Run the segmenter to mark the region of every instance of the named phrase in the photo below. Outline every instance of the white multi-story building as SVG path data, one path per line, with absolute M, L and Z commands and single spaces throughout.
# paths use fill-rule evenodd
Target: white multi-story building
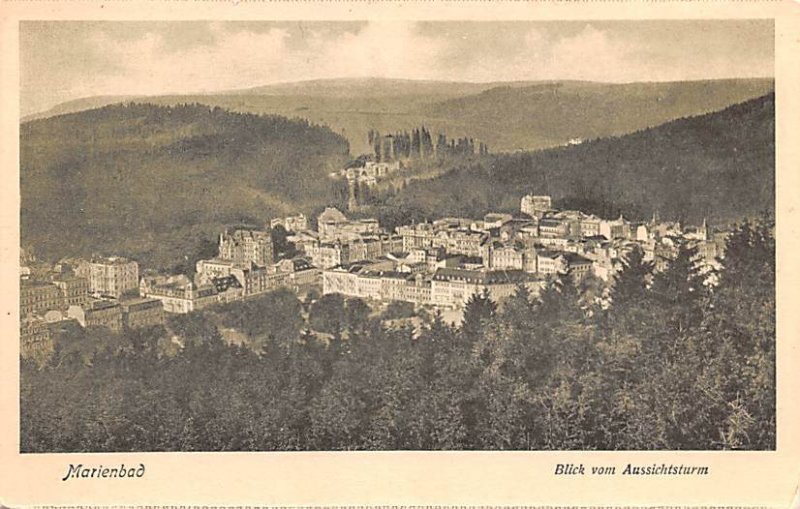
M 630 223 L 621 216 L 617 219 L 613 220 L 602 220 L 600 223 L 599 234 L 605 236 L 608 240 L 621 239 L 629 239 L 631 236 L 631 228 Z
M 76 276 L 88 279 L 90 292 L 99 295 L 120 298 L 123 294 L 136 291 L 139 285 L 139 267 L 137 262 L 119 257 L 110 257 L 106 258 L 96 258 L 89 261 L 81 261 L 76 268 Z
M 550 195 L 524 195 L 521 200 L 520 210 L 521 212 L 530 216 L 540 216 L 547 211 L 552 209 L 552 201 Z
M 518 286 L 523 285 L 532 291 L 537 293 L 541 289 L 542 283 L 521 270 L 472 270 L 443 268 L 436 271 L 431 280 L 431 301 L 433 305 L 445 308 L 462 308 L 473 295 L 488 292 L 490 298 L 496 302 L 501 302 L 516 293 Z
M 537 270 L 539 274 L 545 275 L 549 275 L 562 273 L 566 270 L 566 266 L 564 257 L 564 253 L 556 251 L 542 250 L 537 253 Z
M 505 246 L 495 247 L 493 246 L 490 252 L 488 263 L 488 267 L 494 270 L 508 269 L 517 270 L 524 270 L 525 264 L 525 250 L 512 246 Z
M 588 237 L 595 236 L 600 234 L 600 227 L 601 219 L 596 216 L 592 215 L 588 215 L 580 218 L 579 223 L 580 231 L 580 235 L 584 237 Z
M 227 231 L 220 235 L 219 244 L 219 254 L 218 258 L 222 260 L 232 261 L 242 266 L 253 264 L 262 267 L 272 264 L 273 260 L 273 246 L 270 232 L 258 230 L 247 230 L 239 229 L 230 234 Z
M 372 218 L 349 220 L 342 212 L 337 209 L 332 207 L 328 207 L 319 215 L 317 220 L 318 232 L 320 240 L 324 242 L 328 242 L 337 240 L 346 241 L 353 240 L 366 235 L 376 235 L 382 232 L 377 219 Z
M 140 296 L 161 300 L 165 312 L 183 314 L 202 309 L 217 302 L 218 298 L 216 289 L 212 284 L 196 285 L 184 275 L 176 276 L 158 276 L 141 278 L 140 291 Z

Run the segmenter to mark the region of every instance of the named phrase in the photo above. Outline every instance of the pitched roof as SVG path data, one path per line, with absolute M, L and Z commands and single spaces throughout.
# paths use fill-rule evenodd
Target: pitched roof
M 593 261 L 579 254 L 571 252 L 563 253 L 568 264 L 572 265 L 581 264 L 591 264 Z

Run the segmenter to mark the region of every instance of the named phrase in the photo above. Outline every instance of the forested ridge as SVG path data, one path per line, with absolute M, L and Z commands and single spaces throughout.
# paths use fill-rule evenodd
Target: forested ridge
M 449 216 L 481 217 L 488 212 L 517 212 L 523 194 L 550 194 L 559 208 L 572 208 L 609 218 L 624 214 L 628 219 L 647 220 L 657 211 L 661 218 L 700 224 L 705 217 L 714 224 L 724 224 L 774 209 L 775 155 L 774 93 L 712 113 L 679 120 L 624 136 L 590 140 L 577 145 L 534 152 L 496 154 L 463 160 L 444 160 L 439 162 L 438 177 L 409 183 L 406 187 L 373 197 L 371 211 L 388 225 Z
M 729 236 L 716 287 L 707 286 L 693 261 L 695 249 L 683 244 L 667 270 L 654 274 L 640 251 L 632 251 L 615 281 L 606 306 L 597 301 L 599 281 L 591 278 L 576 286 L 568 276 L 554 281 L 537 299 L 521 289 L 501 309 L 485 295 L 470 300 L 461 326 L 450 326 L 434 315 L 417 337 L 410 326 L 388 325 L 404 314 L 395 308 L 384 317 L 371 316 L 365 303 L 331 294 L 305 304 L 288 292 L 277 292 L 265 298 L 171 319 L 168 328 L 112 335 L 102 329 L 57 342 L 55 356 L 42 368 L 24 361 L 21 368 L 21 449 L 25 452 L 219 450 L 609 449 L 646 450 L 775 449 L 775 244 L 771 222 L 742 223 Z M 241 330 L 249 340 L 241 345 L 225 344 L 219 326 Z M 181 350 L 171 341 L 172 333 L 184 341 Z
M 200 95 L 151 96 L 137 100 L 167 105 L 197 102 L 240 112 L 277 114 L 290 117 L 299 116 L 346 134 L 355 155 L 371 151 L 367 138 L 369 129 L 390 132 L 425 125 L 435 134 L 445 131 L 455 138 L 469 136 L 486 142 L 495 152 L 541 149 L 561 145 L 574 138 L 589 139 L 621 135 L 664 123 L 678 118 L 710 112 L 763 95 L 774 89 L 774 79 L 734 79 L 620 84 L 574 81 L 471 83 L 355 78 L 278 84 L 246 90 Z M 95 97 L 65 103 L 44 114 L 48 115 L 92 108 L 111 103 L 130 101 L 131 97 Z
M 232 113 L 223 109 L 194 104 L 170 107 L 147 104 L 125 104 L 23 123 L 20 128 L 21 237 L 24 245 L 33 245 L 38 256 L 48 261 L 65 256 L 86 256 L 95 252 L 128 256 L 151 268 L 166 268 L 214 249 L 207 244 L 228 224 L 247 223 L 259 226 L 276 215 L 327 205 L 333 194 L 327 173 L 341 167 L 350 157 L 347 140 L 323 127 L 282 117 Z

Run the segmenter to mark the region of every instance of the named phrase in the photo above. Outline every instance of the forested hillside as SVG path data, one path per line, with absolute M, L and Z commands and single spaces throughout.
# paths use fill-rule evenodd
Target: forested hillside
M 281 117 L 234 113 L 201 105 L 166 107 L 143 104 L 109 106 L 94 110 L 28 122 L 21 125 L 21 232 L 23 244 L 32 245 L 38 256 L 46 259 L 97 252 L 131 256 L 148 266 L 167 267 L 195 254 L 226 225 L 244 222 L 259 225 L 276 214 L 290 213 L 328 203 L 332 189 L 327 173 L 341 167 L 350 158 L 346 140 L 323 127 Z
M 440 102 L 431 111 L 433 118 L 449 118 L 458 125 L 469 126 L 471 135 L 487 141 L 494 151 L 528 150 L 546 148 L 561 145 L 572 139 L 590 139 L 622 135 L 684 117 L 709 113 L 769 93 L 773 88 L 772 80 L 722 80 L 615 84 L 582 82 L 563 82 L 536 84 L 524 87 L 498 87 L 473 95 Z
M 355 155 L 372 151 L 367 142 L 368 131 L 392 132 L 426 125 L 435 137 L 442 131 L 455 138 L 473 137 L 489 144 L 493 152 L 539 149 L 562 145 L 574 138 L 585 139 L 621 135 L 687 116 L 707 113 L 769 93 L 775 87 L 772 79 L 743 79 L 615 84 L 576 81 L 536 82 L 470 83 L 380 79 L 334 79 L 272 85 L 245 90 L 198 95 L 155 96 L 138 99 L 156 104 L 171 105 L 196 102 L 242 112 L 300 117 L 329 127 L 347 138 Z M 62 113 L 131 99 L 127 97 L 98 97 L 78 100 L 55 107 L 52 113 Z
M 379 200 L 372 210 L 389 222 L 428 219 L 451 215 L 478 217 L 489 211 L 518 211 L 521 196 L 527 193 L 551 194 L 559 206 L 576 208 L 610 217 L 621 213 L 630 218 L 648 218 L 656 211 L 665 219 L 679 219 L 699 223 L 705 217 L 714 222 L 729 222 L 774 209 L 775 157 L 774 95 L 770 94 L 714 113 L 679 120 L 622 137 L 593 140 L 579 145 L 536 152 L 492 155 L 460 162 L 456 161 L 437 178 L 414 182 L 395 194 Z

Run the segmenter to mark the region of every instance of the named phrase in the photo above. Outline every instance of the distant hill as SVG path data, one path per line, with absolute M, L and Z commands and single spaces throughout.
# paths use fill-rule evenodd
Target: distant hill
M 521 87 L 535 84 L 535 82 L 511 82 L 481 83 L 371 78 L 335 78 L 271 84 L 252 88 L 223 91 L 213 93 L 157 96 L 110 95 L 80 98 L 59 104 L 49 110 L 26 116 L 21 120 L 26 121 L 96 108 L 108 105 L 133 101 L 167 104 L 190 103 L 197 102 L 210 105 L 208 98 L 223 101 L 234 101 L 230 96 L 236 96 L 243 111 L 257 113 L 275 113 L 295 110 L 297 101 L 303 102 L 311 98 L 315 101 L 329 99 L 324 104 L 324 111 L 349 110 L 361 110 L 375 98 L 383 98 L 377 104 L 381 106 L 393 105 L 390 109 L 409 110 L 409 104 L 405 100 L 412 97 L 421 98 L 427 103 L 474 94 L 499 86 L 506 87 Z M 368 100 L 366 103 L 337 103 L 344 99 Z M 252 104 L 247 100 L 242 101 L 242 96 L 256 99 Z M 263 97 L 280 99 L 273 102 Z M 392 104 L 399 98 L 399 104 Z M 287 99 L 291 104 L 284 104 Z
M 292 96 L 339 97 L 359 98 L 364 97 L 408 96 L 456 97 L 479 93 L 498 86 L 519 87 L 535 84 L 535 82 L 503 82 L 485 83 L 376 78 L 335 78 L 273 84 L 252 88 L 224 92 L 219 95 L 269 95 Z
M 371 129 L 389 133 L 425 125 L 435 134 L 442 131 L 455 138 L 466 136 L 487 142 L 493 152 L 542 149 L 562 145 L 574 138 L 587 139 L 625 134 L 683 117 L 711 112 L 771 92 L 774 86 L 772 79 L 743 79 L 661 83 L 612 84 L 585 82 L 518 82 L 472 83 L 382 79 L 365 78 L 304 81 L 210 94 L 148 97 L 147 102 L 166 105 L 198 102 L 241 112 L 276 114 L 291 118 L 296 117 L 327 126 L 348 139 L 354 153 L 368 152 L 367 133 Z M 131 97 L 100 97 L 83 99 L 60 105 L 49 112 L 29 117 L 38 118 L 127 100 Z
M 199 105 L 164 107 L 147 104 L 117 105 L 24 123 L 20 132 L 21 164 L 21 232 L 23 244 L 33 245 L 39 258 L 52 259 L 67 255 L 87 255 L 95 252 L 129 255 L 151 267 L 167 267 L 192 257 L 225 226 L 240 223 L 259 225 L 276 214 L 291 213 L 328 203 L 332 190 L 327 174 L 349 160 L 347 141 L 326 128 L 276 116 L 245 115 Z
M 433 179 L 413 182 L 373 210 L 387 221 L 428 219 L 448 215 L 479 217 L 489 211 L 518 212 L 520 197 L 526 193 L 551 194 L 560 206 L 573 207 L 612 218 L 621 212 L 631 219 L 646 219 L 656 210 L 663 218 L 680 219 L 698 225 L 705 216 L 713 223 L 724 223 L 774 210 L 775 160 L 774 94 L 769 94 L 713 113 L 677 120 L 625 136 L 593 140 L 579 145 L 534 152 L 498 155 L 457 163 L 448 171 Z
M 29 122 L 35 120 L 73 113 L 93 109 L 95 109 L 114 104 L 122 104 L 134 101 L 147 102 L 143 96 L 119 95 L 104 95 L 102 96 L 93 96 L 76 99 L 61 103 L 45 111 L 24 116 L 21 119 L 21 123 Z
M 573 139 L 583 140 L 627 134 L 644 128 L 656 126 L 674 119 L 716 111 L 731 105 L 769 93 L 773 90 L 773 80 L 715 80 L 709 81 L 650 83 L 610 84 L 575 82 L 540 84 L 520 88 L 498 87 L 470 96 L 447 100 L 432 106 L 431 117 L 446 118 L 457 125 L 470 128 L 471 136 L 485 140 L 497 151 L 524 150 L 546 148 L 564 144 Z

